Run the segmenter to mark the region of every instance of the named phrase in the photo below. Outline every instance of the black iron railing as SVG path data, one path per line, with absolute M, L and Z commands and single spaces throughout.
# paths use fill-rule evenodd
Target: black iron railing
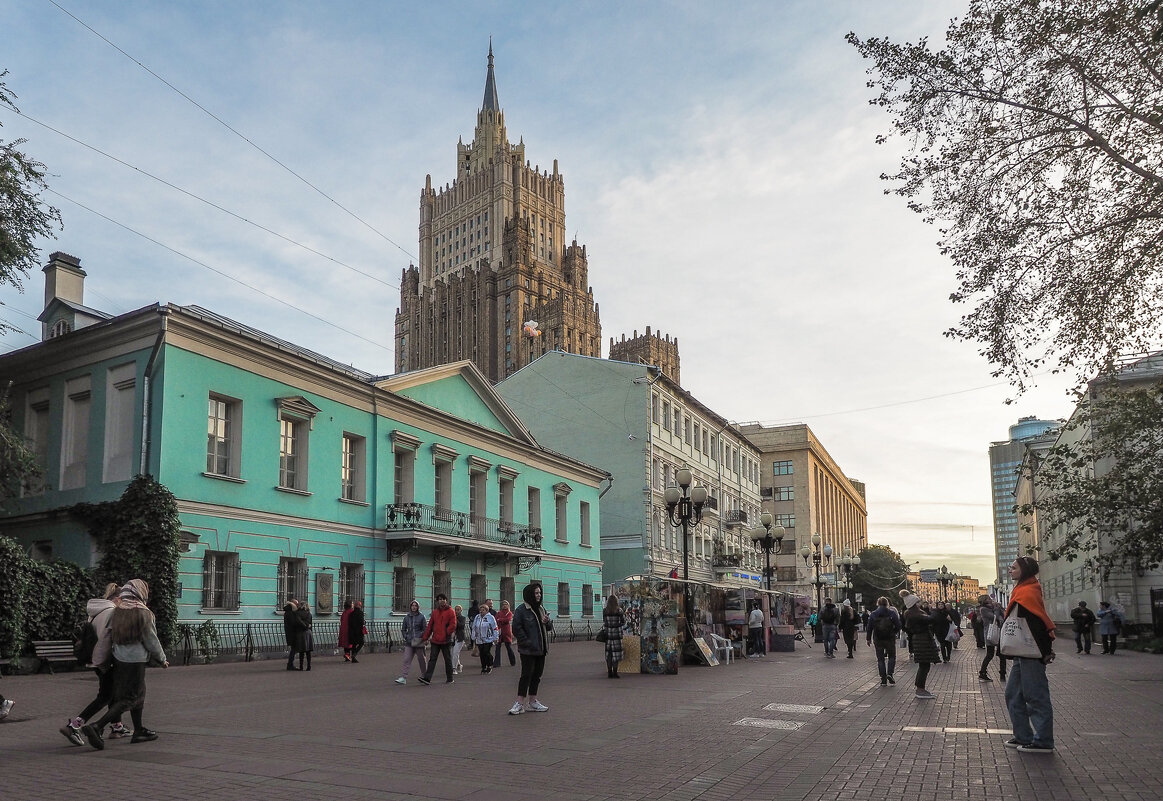
M 746 510 L 731 510 L 723 513 L 723 520 L 725 524 L 732 525 L 737 524 L 739 525 L 746 524 L 748 520 Z
M 389 531 L 415 531 L 452 536 L 534 550 L 542 550 L 542 530 L 537 527 L 478 516 L 426 504 L 387 504 L 385 528 Z

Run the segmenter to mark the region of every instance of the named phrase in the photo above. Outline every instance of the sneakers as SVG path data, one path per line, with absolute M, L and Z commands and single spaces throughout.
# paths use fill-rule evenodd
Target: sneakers
M 1026 753 L 1053 754 L 1055 750 L 1054 746 L 1040 745 L 1034 743 L 1016 746 L 1019 752 Z
M 542 704 L 538 701 L 534 700 L 528 707 L 530 711 L 541 712 L 545 712 L 549 711 L 549 707 Z
M 97 750 L 104 750 L 104 741 L 99 730 L 92 724 L 87 724 L 81 728 L 81 733 L 91 747 Z
M 447 684 L 451 684 L 455 683 L 455 679 L 451 678 L 448 678 L 445 683 Z
M 64 727 L 59 728 L 60 733 L 73 745 L 82 746 L 85 742 L 82 736 L 80 727 L 75 727 L 70 720 Z
M 131 744 L 152 741 L 157 740 L 159 735 L 154 731 L 144 728 L 139 730 L 135 730 L 132 735 Z
M 508 715 L 517 715 L 522 714 L 526 712 L 526 708 L 520 701 L 516 701 L 513 705 L 508 711 Z
M 116 739 L 129 736 L 133 733 L 123 724 L 119 722 L 110 726 L 109 737 L 111 739 Z
M 894 675 L 889 674 L 887 677 L 888 684 L 895 685 L 895 680 L 893 676 Z
M 883 677 L 880 681 L 881 686 L 887 686 L 888 682 L 887 681 L 887 677 Z
M 1011 738 L 1004 743 L 1004 746 L 1008 748 L 1018 749 L 1029 744 L 1024 744 L 1019 741 L 1015 738 Z
M 406 677 L 401 676 L 394 680 L 396 684 L 402 685 L 406 685 L 407 681 Z
M 935 695 L 928 691 L 923 689 L 916 690 L 916 698 L 919 700 L 930 700 L 935 699 Z
M 428 678 L 424 677 L 420 677 L 416 680 L 420 683 L 424 685 L 430 685 L 431 681 Z
M 991 682 L 992 680 L 988 675 L 984 674 L 979 674 L 979 681 Z
M 6 718 L 9 714 L 14 704 L 14 700 L 4 700 L 0 705 L 0 719 Z

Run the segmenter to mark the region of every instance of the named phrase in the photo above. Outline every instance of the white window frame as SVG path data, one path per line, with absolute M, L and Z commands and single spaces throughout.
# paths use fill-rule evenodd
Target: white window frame
M 208 397 L 208 432 L 205 474 L 209 476 L 221 476 L 237 479 L 241 478 L 241 441 L 243 404 L 241 400 L 217 393 L 211 392 Z M 214 447 L 225 443 L 225 454 L 224 461 L 220 450 Z M 218 416 L 218 411 L 222 411 L 222 417 Z
M 109 369 L 106 377 L 105 422 L 102 474 L 102 483 L 127 481 L 133 477 L 133 461 L 135 425 L 136 378 L 137 368 L 136 362 Z
M 91 395 L 91 376 L 85 375 L 66 382 L 59 486 L 61 490 L 78 489 L 84 487 L 87 481 L 88 443 L 91 421 L 92 402 Z
M 344 501 L 358 503 L 366 502 L 367 492 L 366 467 L 366 438 L 349 432 L 343 432 L 342 443 L 340 485 L 340 499 Z

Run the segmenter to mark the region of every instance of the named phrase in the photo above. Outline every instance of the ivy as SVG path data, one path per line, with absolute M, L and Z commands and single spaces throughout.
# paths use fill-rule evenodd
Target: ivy
M 7 537 L 0 537 L 0 658 L 15 658 L 25 651 L 31 641 L 70 639 L 77 622 L 84 616 L 86 600 L 95 595 L 91 574 L 76 564 L 62 560 L 42 562 L 31 559 L 17 541 Z

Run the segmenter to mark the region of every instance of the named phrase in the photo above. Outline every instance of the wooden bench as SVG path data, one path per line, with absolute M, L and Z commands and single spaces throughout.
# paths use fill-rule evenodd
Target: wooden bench
M 59 641 L 33 641 L 35 656 L 40 660 L 37 673 L 42 672 L 47 665 L 50 675 L 54 673 L 53 663 L 63 663 L 75 664 L 76 659 L 73 653 L 73 643 L 69 639 Z

